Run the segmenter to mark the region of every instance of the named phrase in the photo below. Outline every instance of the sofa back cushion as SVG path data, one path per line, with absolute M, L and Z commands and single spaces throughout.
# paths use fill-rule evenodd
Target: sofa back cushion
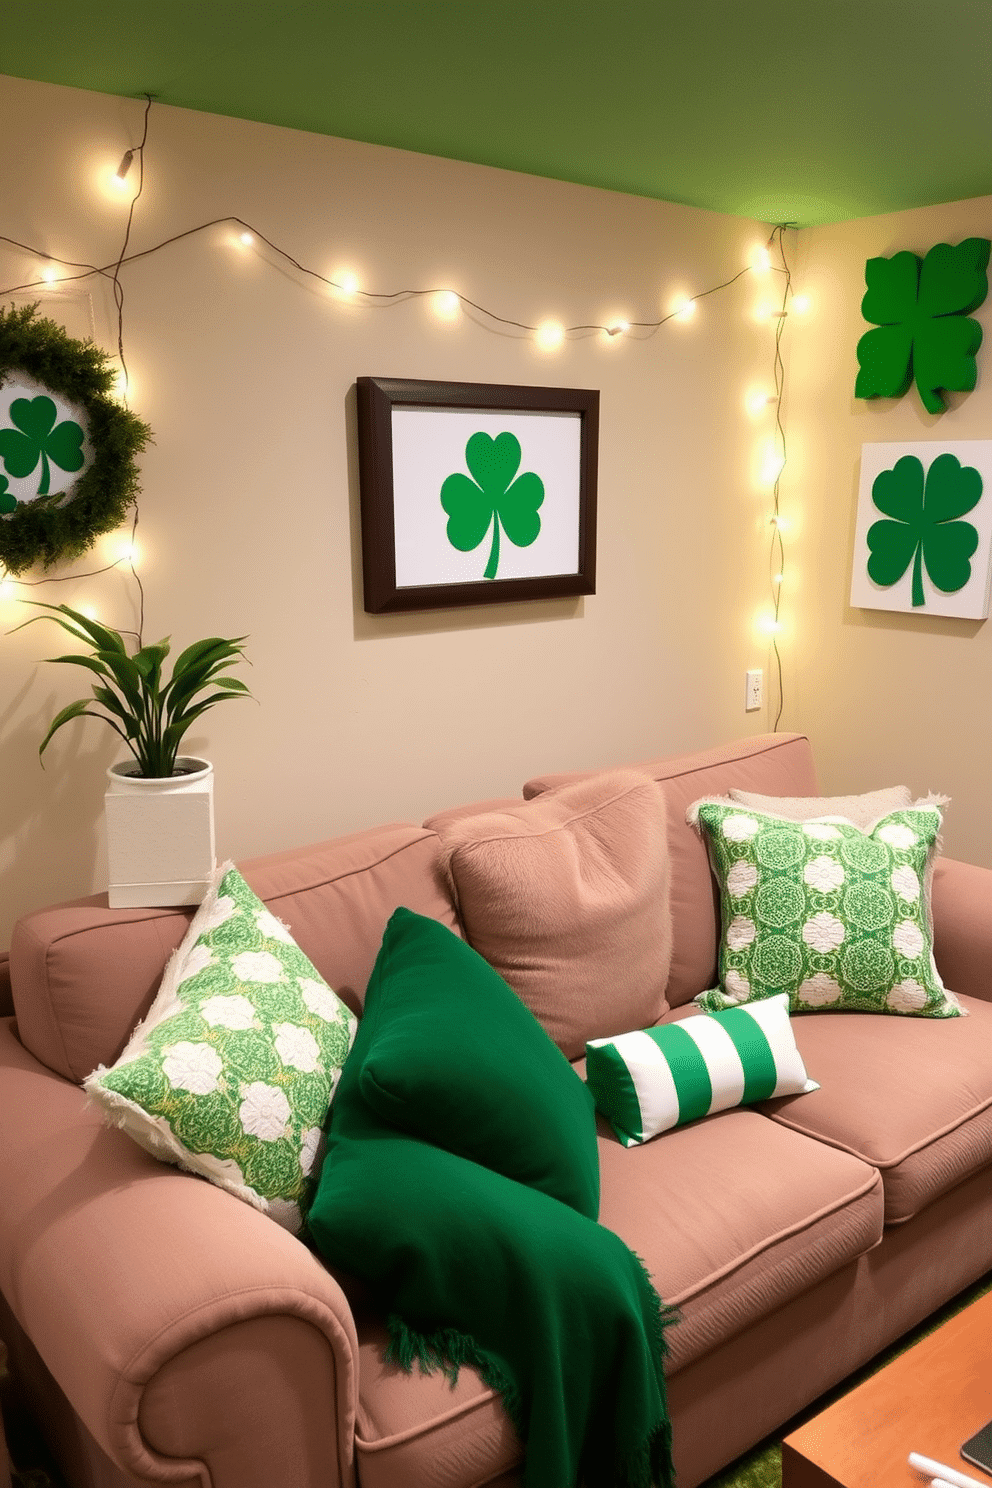
M 15 928 L 9 957 L 20 1040 L 46 1067 L 79 1083 L 99 1064 L 112 1065 L 152 1003 L 168 958 L 186 935 L 194 909 L 108 909 L 102 894 L 25 915 Z M 358 1013 L 387 920 L 400 904 L 438 920 L 460 933 L 452 901 L 439 867 L 439 844 L 435 833 L 399 823 L 248 861 L 239 866 L 253 890 L 285 924 L 324 979 Z
M 670 953 L 665 803 L 657 786 L 641 772 L 616 770 L 475 816 L 449 812 L 428 822 L 438 830 L 466 939 L 514 990 L 569 1059 L 581 1055 L 587 1040 L 650 1025 L 667 1010 L 665 995 Z
M 670 867 L 671 964 L 665 997 L 669 1006 L 676 1007 L 717 984 L 717 952 L 720 921 L 718 896 L 703 842 L 685 820 L 687 808 L 702 796 L 727 794 L 732 788 L 791 797 L 814 795 L 818 792 L 812 753 L 807 737 L 786 733 L 756 736 L 713 749 L 675 757 L 641 762 L 628 768 L 648 775 L 659 784 L 666 805 L 668 854 Z M 524 786 L 524 798 L 531 799 L 560 786 L 602 774 L 601 770 L 535 777 Z M 604 1036 L 623 1031 L 619 1028 L 604 1030 Z

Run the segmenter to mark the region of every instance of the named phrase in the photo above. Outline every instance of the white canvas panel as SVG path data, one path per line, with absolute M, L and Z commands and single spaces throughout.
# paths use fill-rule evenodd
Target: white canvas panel
M 856 526 L 850 603 L 854 606 L 916 614 L 981 619 L 988 617 L 992 568 L 992 441 L 950 441 L 870 443 L 862 446 L 857 521 Z M 935 583 L 927 561 L 940 578 L 941 527 L 950 523 L 928 523 L 926 503 L 923 508 L 924 521 L 917 527 L 924 546 L 913 545 L 907 529 L 907 546 L 914 549 L 903 573 L 892 584 L 880 584 L 867 572 L 872 553 L 868 534 L 875 523 L 892 520 L 890 514 L 878 509 L 872 496 L 875 483 L 884 472 L 891 472 L 905 455 L 917 458 L 922 466 L 925 480 L 939 455 L 953 455 L 961 466 L 977 471 L 983 488 L 977 504 L 957 519 L 974 527 L 979 542 L 970 561 L 970 578 L 959 588 L 946 592 Z M 924 602 L 918 605 L 913 601 L 914 566 L 917 570 Z
M 537 538 L 528 546 L 518 547 L 502 530 L 496 580 L 575 574 L 579 567 L 579 494 L 582 417 L 579 412 L 489 411 L 398 406 L 392 410 L 394 518 L 397 588 L 483 581 L 491 546 L 492 524 L 480 544 L 469 552 L 460 552 L 447 539 L 448 516 L 441 504 L 441 489 L 447 477 L 458 472 L 470 478 L 464 450 L 470 437 L 480 431 L 495 440 L 503 431 L 516 435 L 522 451 L 517 476 L 532 470 L 544 484 L 544 499 L 539 509 L 541 524 Z

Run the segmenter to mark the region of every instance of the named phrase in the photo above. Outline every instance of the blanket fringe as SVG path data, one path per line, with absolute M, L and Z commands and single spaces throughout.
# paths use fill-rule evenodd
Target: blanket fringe
M 415 1362 L 423 1373 L 443 1372 L 452 1385 L 456 1384 L 460 1368 L 465 1365 L 475 1368 L 487 1386 L 501 1395 L 503 1404 L 518 1435 L 523 1439 L 523 1404 L 520 1392 L 510 1377 L 472 1337 L 454 1328 L 440 1328 L 427 1333 L 415 1329 L 396 1313 L 387 1317 L 389 1340 L 384 1356 L 387 1363 L 395 1363 L 407 1373 L 411 1373 Z

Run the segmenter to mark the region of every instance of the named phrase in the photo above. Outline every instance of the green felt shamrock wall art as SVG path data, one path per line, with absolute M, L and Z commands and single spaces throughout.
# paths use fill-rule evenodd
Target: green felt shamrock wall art
M 952 444 L 864 445 L 862 453 L 861 485 L 851 604 L 916 613 L 982 618 L 988 614 L 992 519 L 992 466 L 992 441 L 959 441 Z
M 902 397 L 914 380 L 925 408 L 935 414 L 946 410 L 945 391 L 972 391 L 977 381 L 976 355 L 982 341 L 982 326 L 969 315 L 986 300 L 990 240 L 975 237 L 954 246 L 942 243 L 931 248 L 924 258 L 908 251 L 868 260 L 865 272 L 867 291 L 862 301 L 862 314 L 874 327 L 860 338 L 857 348 L 859 367 L 854 396 L 861 398 Z
M 0 564 L 15 575 L 40 562 L 46 567 L 81 556 L 99 535 L 120 526 L 138 490 L 137 456 L 151 436 L 148 427 L 112 397 L 115 376 L 109 355 L 90 342 L 74 341 L 58 323 L 37 316 L 37 305 L 0 309 Z
M 541 529 L 540 508 L 544 500 L 544 483 L 532 470 L 517 475 L 522 457 L 520 442 L 514 434 L 504 431 L 493 438 L 485 432 L 476 432 L 466 441 L 465 460 L 472 479 L 460 472 L 453 473 L 444 480 L 440 495 L 441 505 L 448 515 L 447 540 L 460 552 L 469 552 L 480 546 L 491 529 L 491 539 L 488 558 L 482 577 L 490 581 L 498 576 L 502 531 L 517 547 L 528 547 L 536 541 Z

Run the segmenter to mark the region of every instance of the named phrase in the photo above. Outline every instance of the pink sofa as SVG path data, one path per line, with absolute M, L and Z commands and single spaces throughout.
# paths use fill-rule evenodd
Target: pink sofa
M 97 896 L 28 914 L 15 928 L 8 967 L 14 1014 L 0 1025 L 0 1329 L 72 1488 L 123 1488 L 153 1482 L 205 1488 L 468 1488 L 516 1483 L 521 1451 L 498 1399 L 466 1368 L 453 1389 L 442 1375 L 407 1375 L 382 1361 L 384 1326 L 353 1279 L 330 1274 L 307 1246 L 248 1205 L 148 1155 L 89 1106 L 79 1083 L 99 1063 L 112 1063 L 151 1001 L 168 955 L 186 932 L 188 911 L 112 910 Z M 807 1013 L 792 1019 L 798 1047 L 820 1091 L 710 1116 L 628 1150 L 601 1127 L 602 1218 L 648 1263 L 661 1296 L 682 1311 L 669 1335 L 668 1386 L 679 1488 L 694 1488 L 992 1267 L 992 872 L 942 858 L 933 885 L 937 966 L 971 1016 L 941 1021 L 854 1013 Z M 241 865 L 250 883 L 284 921 L 328 982 L 358 1011 L 387 917 L 401 903 L 460 931 L 459 916 L 439 865 L 446 813 L 427 826 L 390 825 Z M 668 813 L 673 948 L 665 1020 L 686 1016 L 689 999 L 715 981 L 717 906 L 704 846 L 684 822 L 690 801 L 736 787 L 780 796 L 816 793 L 811 747 L 802 736 L 781 734 L 636 767 L 660 782 Z

